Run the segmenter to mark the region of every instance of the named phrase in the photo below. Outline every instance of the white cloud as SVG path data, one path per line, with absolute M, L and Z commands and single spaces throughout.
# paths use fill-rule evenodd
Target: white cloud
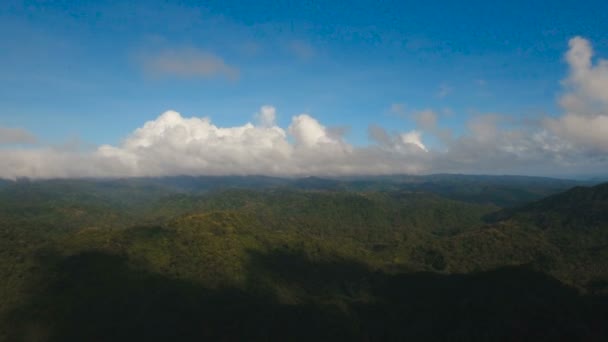
M 106 176 L 155 176 L 184 174 L 189 175 L 261 174 L 285 176 L 292 175 L 330 175 L 420 172 L 424 170 L 422 160 L 427 153 L 418 132 L 404 133 L 391 137 L 392 146 L 355 147 L 342 140 L 340 136 L 308 114 L 295 115 L 286 131 L 275 123 L 276 110 L 271 106 L 263 106 L 258 115 L 259 125 L 249 123 L 234 127 L 219 127 L 213 124 L 209 118 L 185 117 L 174 111 L 168 111 L 134 131 L 119 146 L 103 145 L 93 151 L 81 152 L 46 148 L 34 149 L 0 149 L 0 157 L 4 162 L 0 168 L 0 178 L 32 177 L 37 178 Z
M 229 65 L 221 58 L 209 52 L 204 51 L 191 47 L 186 48 L 174 49 L 166 49 L 155 52 L 148 52 L 142 55 L 143 65 L 146 71 L 155 76 L 170 76 L 184 78 L 208 78 L 220 76 L 230 79 L 236 79 L 239 75 L 238 69 Z
M 331 138 L 328 133 L 327 129 L 316 120 L 307 114 L 302 114 L 293 118 L 293 122 L 289 128 L 289 132 L 293 135 L 297 146 L 313 147 L 325 144 L 337 143 L 337 141 Z
M 608 152 L 608 60 L 599 59 L 594 66 L 592 59 L 594 53 L 589 41 L 581 37 L 574 37 L 569 42 L 569 49 L 565 56 L 570 68 L 569 76 L 563 81 L 566 91 L 560 99 L 560 104 L 566 113 L 558 118 L 550 118 L 545 121 L 546 127 L 557 135 L 585 149 L 596 150 L 603 152 Z
M 219 174 L 230 173 L 234 174 L 271 173 L 278 172 L 276 166 L 291 154 L 292 146 L 287 142 L 285 131 L 268 121 L 259 126 L 248 123 L 242 126 L 223 128 L 213 125 L 208 118 L 185 118 L 175 111 L 167 111 L 153 121 L 148 122 L 128 137 L 121 146 L 116 147 L 107 145 L 99 147 L 98 155 L 103 158 L 113 158 L 125 166 L 131 174 L 148 175 L 189 174 Z M 274 112 L 274 108 L 264 107 L 261 112 L 268 115 Z
M 587 116 L 571 114 L 567 114 L 558 119 L 546 119 L 546 126 L 553 132 L 559 136 L 564 138 L 573 143 L 589 149 L 596 150 L 606 153 L 608 152 L 608 115 Z
M 284 175 L 312 175 L 381 173 L 394 171 L 410 172 L 421 169 L 420 165 L 414 166 L 413 161 L 407 158 L 394 158 L 390 165 L 386 165 L 388 155 L 395 154 L 402 156 L 420 154 L 424 149 L 418 132 L 400 135 L 399 147 L 405 145 L 415 147 L 408 149 L 388 149 L 374 154 L 367 148 L 356 148 L 332 134 L 329 129 L 308 114 L 295 115 L 287 131 L 274 124 L 275 109 L 270 106 L 263 106 L 258 115 L 261 119 L 259 127 L 249 123 L 242 126 L 223 128 L 213 125 L 208 118 L 185 118 L 175 111 L 168 111 L 136 130 L 119 146 L 101 146 L 95 153 L 96 160 L 122 166 L 126 175 L 152 176 L 178 174 L 261 174 Z
M 334 129 L 328 128 L 310 114 L 294 115 L 288 128 L 279 127 L 276 121 L 277 113 L 273 106 L 263 106 L 255 116 L 255 122 L 233 127 L 218 127 L 209 118 L 185 117 L 174 111 L 168 111 L 134 131 L 119 145 L 104 145 L 89 151 L 43 147 L 27 148 L 13 144 L 33 142 L 32 137 L 23 130 L 0 128 L 0 143 L 9 143 L 0 149 L 0 178 L 33 177 L 40 178 L 106 176 L 126 176 L 261 174 L 282 176 L 378 174 L 446 172 L 544 174 L 594 172 L 605 172 L 608 168 L 608 62 L 601 60 L 592 64 L 593 51 L 587 40 L 577 37 L 572 39 L 566 56 L 570 69 L 560 101 L 564 111 L 561 115 L 534 121 L 517 121 L 498 114 L 477 115 L 468 120 L 461 135 L 455 137 L 451 130 L 442 126 L 441 116 L 430 109 L 412 113 L 417 129 L 387 131 L 379 126 L 371 125 L 368 132 L 371 143 L 366 146 L 351 145 Z M 435 137 L 440 144 L 431 149 L 422 138 Z M 398 114 L 405 113 L 404 105 L 392 104 L 391 111 Z
M 422 141 L 422 132 L 415 130 L 398 133 L 392 135 L 387 132 L 382 127 L 375 125 L 370 125 L 368 132 L 370 138 L 384 150 L 398 155 L 406 152 L 418 153 L 423 151 L 428 153 L 428 150 Z
M 276 125 L 276 109 L 272 106 L 270 106 L 266 105 L 261 107 L 260 111 L 257 115 L 260 124 L 264 127 L 271 127 Z
M 5 144 L 33 144 L 37 142 L 37 138 L 31 133 L 25 130 L 20 128 L 16 128 L 4 127 L 0 126 L 0 145 Z
M 422 133 L 416 130 L 405 133 L 401 133 L 400 136 L 401 142 L 404 144 L 410 144 L 416 146 L 422 150 L 427 151 L 428 151 L 426 147 L 422 142 Z

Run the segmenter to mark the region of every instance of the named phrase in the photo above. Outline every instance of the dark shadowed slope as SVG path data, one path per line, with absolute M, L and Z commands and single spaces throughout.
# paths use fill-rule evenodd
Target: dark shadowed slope
M 126 257 L 98 252 L 88 252 L 63 258 L 46 255 L 44 263 L 49 282 L 22 307 L 9 314 L 13 329 L 8 336 L 11 340 L 40 340 L 59 341 L 196 340 L 207 339 L 228 341 L 247 340 L 346 340 L 350 341 L 422 339 L 481 340 L 600 340 L 606 336 L 606 298 L 583 296 L 546 275 L 524 268 L 508 268 L 468 275 L 443 275 L 428 273 L 392 275 L 370 270 L 367 266 L 345 260 L 327 262 L 313 261 L 299 253 L 278 251 L 267 254 L 251 253 L 244 286 L 212 288 L 204 284 L 153 273 L 137 267 Z
M 608 218 L 608 182 L 591 187 L 576 187 L 562 193 L 557 194 L 524 206 L 518 209 L 513 211 L 512 215 L 525 217 L 533 220 L 542 227 L 548 228 L 558 226 L 576 228 L 589 228 L 601 225 L 607 228 Z

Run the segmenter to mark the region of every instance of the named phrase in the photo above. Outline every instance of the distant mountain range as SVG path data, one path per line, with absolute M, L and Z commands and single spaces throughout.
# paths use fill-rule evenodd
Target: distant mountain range
M 182 176 L 143 178 L 98 179 L 74 179 L 40 180 L 19 179 L 15 182 L 0 179 L 0 188 L 17 184 L 38 184 L 43 187 L 48 186 L 82 186 L 88 189 L 95 188 L 100 190 L 121 187 L 192 193 L 199 193 L 229 189 L 256 189 L 289 188 L 306 190 L 349 191 L 414 191 L 429 192 L 453 199 L 481 203 L 492 203 L 502 206 L 511 206 L 528 202 L 577 186 L 597 184 L 592 181 L 569 180 L 543 177 L 515 176 L 492 176 L 476 175 L 437 174 L 433 175 L 406 175 L 328 178 L 315 177 L 295 178 L 283 178 L 263 176 Z

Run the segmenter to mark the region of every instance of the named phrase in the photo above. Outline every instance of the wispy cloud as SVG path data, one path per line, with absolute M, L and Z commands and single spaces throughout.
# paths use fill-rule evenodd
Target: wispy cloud
M 25 130 L 20 128 L 16 128 L 4 127 L 0 126 L 0 144 L 33 144 L 37 142 L 37 138 L 31 133 Z
M 452 88 L 448 85 L 444 83 L 440 85 L 436 95 L 440 98 L 444 98 L 449 95 L 452 91 Z
M 239 70 L 235 67 L 228 64 L 220 57 L 210 52 L 205 51 L 192 47 L 172 49 L 165 49 L 153 52 L 147 52 L 141 55 L 143 66 L 145 71 L 153 75 L 163 77 L 167 76 L 183 78 L 205 78 L 222 77 L 233 80 L 239 78 Z
M 403 118 L 406 117 L 407 114 L 406 109 L 406 105 L 403 103 L 392 103 L 389 109 L 389 113 L 396 116 L 403 117 Z
M 293 40 L 288 45 L 288 50 L 299 59 L 306 60 L 313 58 L 316 54 L 316 50 L 308 43 L 304 41 L 298 40 Z
M 250 57 L 258 55 L 262 51 L 262 47 L 257 43 L 253 41 L 248 41 L 246 42 L 238 45 L 238 46 L 237 50 L 243 54 Z

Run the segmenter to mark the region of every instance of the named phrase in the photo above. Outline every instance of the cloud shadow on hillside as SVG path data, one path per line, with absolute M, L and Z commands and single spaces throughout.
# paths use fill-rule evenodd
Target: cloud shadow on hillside
M 605 297 L 583 296 L 553 278 L 524 267 L 515 267 L 468 275 L 450 275 L 423 273 L 393 275 L 369 269 L 365 266 L 348 260 L 312 261 L 304 255 L 288 251 L 278 251 L 267 254 L 251 252 L 247 287 L 211 289 L 193 282 L 175 279 L 133 268 L 125 257 L 93 251 L 57 259 L 48 269 L 48 274 L 36 284 L 45 284 L 40 291 L 35 292 L 27 303 L 9 316 L 13 330 L 8 336 L 14 340 L 90 341 L 153 340 L 388 340 L 446 338 L 461 340 L 482 339 L 519 340 L 523 338 L 585 340 L 600 339 L 608 334 L 604 323 L 608 317 L 608 303 Z M 281 290 L 293 296 L 294 301 L 285 300 Z

